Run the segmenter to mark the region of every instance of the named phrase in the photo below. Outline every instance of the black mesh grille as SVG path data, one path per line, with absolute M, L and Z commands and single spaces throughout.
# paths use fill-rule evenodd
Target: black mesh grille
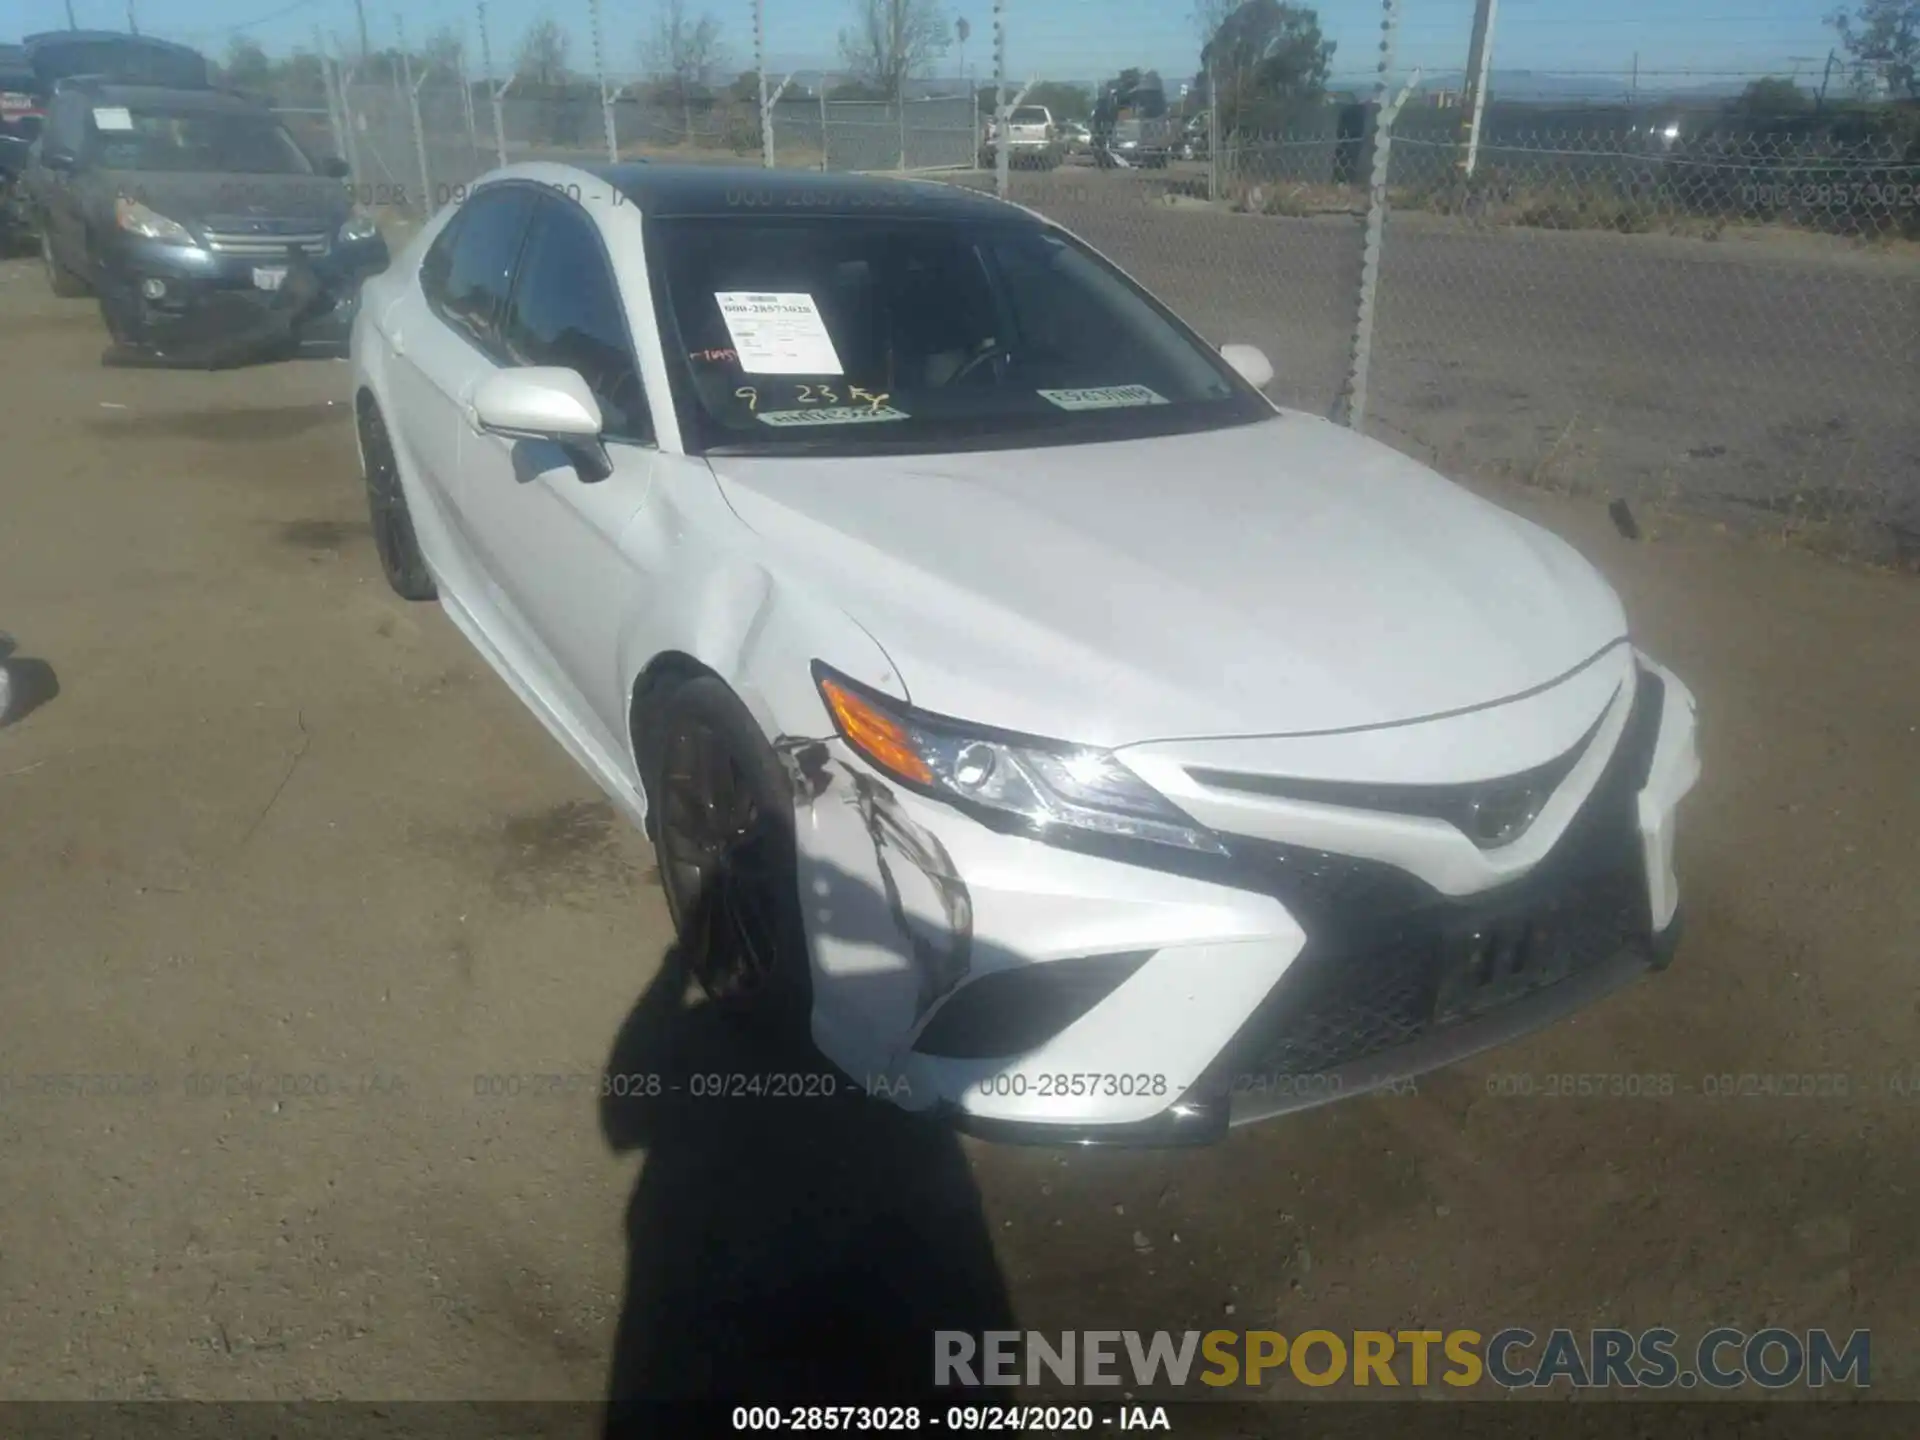
M 1648 774 L 1664 698 L 1658 677 L 1642 671 L 1636 700 L 1607 768 L 1552 852 L 1519 881 L 1460 901 L 1441 895 L 1418 878 L 1384 863 L 1235 838 L 1234 853 L 1299 920 L 1308 935 L 1307 946 L 1225 1052 L 1216 1082 L 1228 1074 L 1297 1077 L 1321 1074 L 1498 1008 L 1651 939 L 1634 801 Z
M 1269 1077 L 1302 1077 L 1321 1074 L 1411 1041 L 1433 1030 L 1473 1018 L 1540 990 L 1646 939 L 1638 870 L 1624 868 L 1595 878 L 1535 910 L 1501 913 L 1454 906 L 1420 916 L 1389 943 L 1363 953 L 1310 952 L 1299 959 L 1248 1024 L 1232 1061 L 1233 1071 Z M 1530 927 L 1536 931 L 1524 971 L 1514 973 L 1490 966 L 1484 978 L 1474 969 L 1471 935 L 1476 928 L 1495 937 L 1524 935 Z

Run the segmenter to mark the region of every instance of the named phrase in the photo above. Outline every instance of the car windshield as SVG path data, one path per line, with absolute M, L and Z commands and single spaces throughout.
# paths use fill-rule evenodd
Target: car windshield
M 282 125 L 265 115 L 203 112 L 130 111 L 112 106 L 96 106 L 91 117 L 97 163 L 104 169 L 147 172 L 193 172 L 231 174 L 305 175 L 314 173 L 311 163 Z
M 1272 409 L 1207 346 L 1112 267 L 1056 229 L 1022 221 L 866 217 L 684 218 L 651 222 L 665 341 L 688 441 L 695 449 L 802 449 L 855 453 L 897 448 L 939 450 L 1101 441 L 1223 427 L 1272 416 Z

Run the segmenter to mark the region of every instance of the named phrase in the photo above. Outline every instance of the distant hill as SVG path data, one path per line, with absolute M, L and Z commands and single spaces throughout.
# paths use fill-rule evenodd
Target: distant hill
M 1489 74 L 1489 97 L 1510 102 L 1621 102 L 1633 89 L 1642 101 L 1730 98 L 1741 93 L 1747 83 L 1745 79 L 1717 79 L 1692 83 L 1675 83 L 1668 77 L 1643 77 L 1635 88 L 1629 75 L 1575 76 L 1519 69 L 1495 69 Z M 1422 72 L 1422 90 L 1459 90 L 1465 86 L 1464 71 Z

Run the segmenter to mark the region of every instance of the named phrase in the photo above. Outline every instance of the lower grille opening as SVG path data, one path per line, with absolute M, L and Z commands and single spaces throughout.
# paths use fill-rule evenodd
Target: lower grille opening
M 912 1047 L 917 1053 L 951 1059 L 986 1059 L 1016 1056 L 1038 1049 L 1085 1015 L 1142 967 L 1153 952 L 1133 952 L 1087 957 L 1074 957 L 990 972 L 962 986 L 937 1010 Z
M 1359 952 L 1313 951 L 1303 953 L 1243 1028 L 1227 1062 L 1237 1085 L 1257 1077 L 1267 1083 L 1305 1081 L 1510 1005 L 1616 956 L 1622 949 L 1648 947 L 1643 880 L 1637 869 L 1626 865 L 1539 903 L 1539 911 L 1511 913 L 1454 905 L 1411 918 L 1387 944 Z
M 1584 805 L 1550 853 L 1526 877 L 1493 891 L 1460 899 L 1448 899 L 1392 865 L 1236 839 L 1236 854 L 1263 867 L 1274 892 L 1300 920 L 1309 937 L 1306 949 L 1242 1028 L 1217 1065 L 1211 1082 L 1245 1088 L 1289 1088 L 1519 1001 L 1629 950 L 1652 956 L 1653 942 L 1636 816 L 1636 796 L 1646 782 L 1663 712 L 1664 688 L 1657 675 L 1643 669 L 1632 710 L 1611 758 Z

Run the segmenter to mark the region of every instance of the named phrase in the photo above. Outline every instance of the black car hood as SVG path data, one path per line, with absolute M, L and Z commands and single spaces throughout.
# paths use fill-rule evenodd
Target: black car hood
M 190 229 L 244 230 L 259 222 L 299 221 L 330 229 L 345 221 L 351 202 L 340 180 L 314 175 L 172 173 L 147 171 L 100 171 L 102 187 L 134 199 Z

